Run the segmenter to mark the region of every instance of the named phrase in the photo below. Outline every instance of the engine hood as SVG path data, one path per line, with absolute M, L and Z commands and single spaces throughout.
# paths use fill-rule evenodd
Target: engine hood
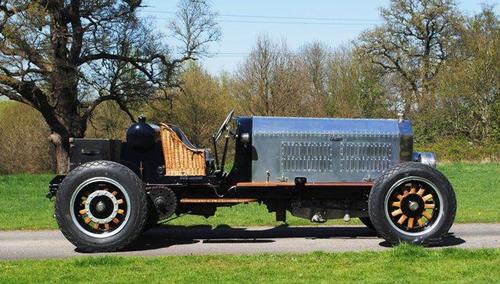
M 252 161 L 252 181 L 290 181 L 297 177 L 306 177 L 310 182 L 359 181 L 373 180 L 390 167 L 402 161 L 411 159 L 413 136 L 411 124 L 409 120 L 387 119 L 349 119 L 327 118 L 274 117 L 254 116 L 252 120 L 251 142 L 254 153 Z
M 253 116 L 253 134 L 276 133 L 306 133 L 329 134 L 350 134 L 395 135 L 412 135 L 411 123 L 407 120 L 400 121 L 396 119 L 354 119 L 332 118 L 311 118 L 289 117 L 275 117 Z

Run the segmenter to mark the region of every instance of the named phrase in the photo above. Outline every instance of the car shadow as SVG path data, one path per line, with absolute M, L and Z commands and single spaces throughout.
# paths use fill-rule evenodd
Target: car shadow
M 214 227 L 208 225 L 180 226 L 163 225 L 147 231 L 140 236 L 133 244 L 123 251 L 133 251 L 148 250 L 164 248 L 174 245 L 178 245 L 191 244 L 200 242 L 205 243 L 273 243 L 273 239 L 286 238 L 304 238 L 313 239 L 336 238 L 377 238 L 376 234 L 371 230 L 365 227 L 346 226 L 324 227 L 312 226 L 302 227 L 291 227 L 284 225 L 271 228 L 237 228 L 226 225 L 221 225 Z
M 466 242 L 464 239 L 455 236 L 454 233 L 449 233 L 440 239 L 432 240 L 430 240 L 422 245 L 426 247 L 434 248 L 435 247 L 450 247 L 460 245 Z M 392 247 L 395 246 L 386 241 L 382 241 L 379 245 L 385 247 Z
M 225 225 L 220 225 L 214 228 L 207 226 L 164 226 L 156 228 L 153 234 L 162 234 L 177 238 L 181 238 L 185 237 L 197 239 L 252 239 L 275 238 L 344 238 L 369 237 L 376 237 L 375 233 L 366 227 L 350 226 L 333 226 L 329 227 L 321 226 L 304 226 L 292 227 L 285 225 L 269 228 L 252 228 L 232 227 Z
M 231 227 L 227 225 L 221 225 L 214 227 L 207 225 L 184 226 L 162 225 L 145 232 L 131 245 L 125 249 L 121 250 L 123 252 L 152 250 L 166 248 L 176 245 L 187 245 L 197 243 L 232 243 L 236 244 L 247 243 L 271 243 L 276 241 L 273 239 L 288 238 L 327 239 L 333 238 L 336 239 L 354 239 L 358 238 L 363 239 L 369 238 L 374 239 L 378 238 L 377 234 L 371 229 L 361 226 L 305 226 L 291 227 L 286 224 L 271 228 L 251 228 Z M 431 242 L 425 245 L 428 247 L 446 247 L 459 245 L 465 243 L 465 240 L 456 237 L 451 233 L 440 240 Z M 393 247 L 388 241 L 383 241 L 378 244 L 383 247 Z

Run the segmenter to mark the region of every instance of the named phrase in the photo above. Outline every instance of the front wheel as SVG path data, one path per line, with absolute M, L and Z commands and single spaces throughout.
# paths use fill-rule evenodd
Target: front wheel
M 369 215 L 375 229 L 382 237 L 392 244 L 407 242 L 420 244 L 441 239 L 449 230 L 453 223 L 456 212 L 456 200 L 453 188 L 445 176 L 435 169 L 420 163 L 408 162 L 397 165 L 390 169 L 376 180 L 369 197 Z
M 55 216 L 61 231 L 65 237 L 81 251 L 88 252 L 94 252 L 115 251 L 123 248 L 133 242 L 140 234 L 145 226 L 148 215 L 147 197 L 142 182 L 135 173 L 123 165 L 109 161 L 94 161 L 82 165 L 75 169 L 66 176 L 57 192 L 55 207 Z

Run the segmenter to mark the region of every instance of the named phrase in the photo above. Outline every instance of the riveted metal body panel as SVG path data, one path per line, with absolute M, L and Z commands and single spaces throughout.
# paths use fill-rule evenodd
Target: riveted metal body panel
M 409 121 L 402 121 L 387 119 L 350 119 L 316 118 L 255 117 L 254 117 L 253 116 L 252 139 L 252 144 L 254 151 L 252 163 L 252 182 L 260 182 L 293 181 L 295 177 L 306 177 L 308 182 L 368 181 L 377 177 L 390 167 L 407 158 L 401 157 L 402 147 L 408 147 L 409 143 L 401 143 L 402 139 L 411 139 L 413 135 Z M 413 149 L 403 149 L 405 153 Z

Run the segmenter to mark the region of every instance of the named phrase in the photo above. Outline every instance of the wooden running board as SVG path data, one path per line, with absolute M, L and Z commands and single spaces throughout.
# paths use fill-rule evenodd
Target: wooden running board
M 333 188 L 338 187 L 362 187 L 371 188 L 374 183 L 372 182 L 309 182 L 304 185 L 306 187 L 329 187 Z M 237 187 L 295 187 L 295 183 L 291 182 L 241 182 L 237 183 Z

